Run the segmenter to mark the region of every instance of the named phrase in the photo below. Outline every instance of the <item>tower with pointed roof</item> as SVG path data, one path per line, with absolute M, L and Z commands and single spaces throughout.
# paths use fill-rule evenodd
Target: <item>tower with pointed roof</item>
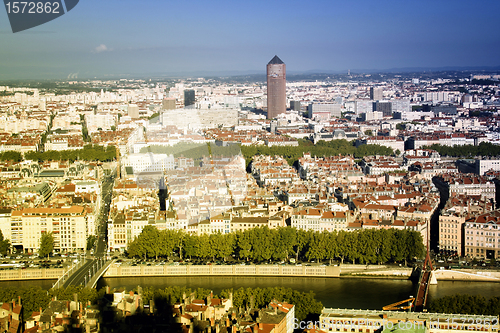
M 285 113 L 286 109 L 286 64 L 276 55 L 267 65 L 267 118 L 270 119 L 276 118 L 277 114 Z
M 160 211 L 165 211 L 169 209 L 170 203 L 170 198 L 168 188 L 165 181 L 165 175 L 163 174 L 159 182 L 159 190 L 158 194 L 160 207 Z

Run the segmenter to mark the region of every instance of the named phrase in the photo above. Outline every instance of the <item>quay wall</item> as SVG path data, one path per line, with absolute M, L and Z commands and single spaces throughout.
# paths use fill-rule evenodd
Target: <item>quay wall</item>
M 459 281 L 496 282 L 500 282 L 500 272 L 498 271 L 481 270 L 465 269 L 461 269 L 459 270 L 435 270 L 434 275 L 438 281 Z
M 413 270 L 412 268 L 402 267 L 397 267 L 385 265 L 376 265 L 344 264 L 340 266 L 341 270 L 341 276 L 345 276 L 374 277 L 382 277 L 386 278 L 407 279 L 411 277 Z
M 385 265 L 356 265 L 348 264 L 337 266 L 303 266 L 281 265 L 174 265 L 149 266 L 143 265 L 135 266 L 113 263 L 102 276 L 106 278 L 138 276 L 209 276 L 213 275 L 224 276 L 285 276 L 308 277 L 359 277 L 395 279 L 409 279 L 412 274 L 412 268 L 397 267 Z M 435 270 L 434 275 L 438 281 L 463 281 L 478 282 L 482 281 L 491 282 L 500 282 L 500 271 L 469 269 Z M 0 281 L 18 280 L 59 279 L 65 272 L 64 268 L 26 268 L 28 269 L 0 270 Z
M 340 277 L 340 267 L 336 266 L 299 266 L 277 265 L 177 265 L 179 266 L 171 265 L 149 266 L 142 265 L 134 266 L 112 264 L 103 276 L 104 278 L 131 276 L 179 276 L 202 275 L 211 276 L 215 275 L 222 276 L 267 276 L 328 277 Z
M 5 270 L 0 270 L 0 281 L 15 280 L 29 280 L 48 279 L 52 279 L 56 280 L 60 278 L 64 273 L 64 268 L 26 268 L 28 269 Z

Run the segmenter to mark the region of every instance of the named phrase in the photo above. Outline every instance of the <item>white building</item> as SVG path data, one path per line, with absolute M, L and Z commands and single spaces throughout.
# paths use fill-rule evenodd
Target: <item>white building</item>
M 498 159 L 476 159 L 475 162 L 475 173 L 479 175 L 484 175 L 484 173 L 491 170 L 494 171 L 500 171 L 500 160 Z
M 162 172 L 166 170 L 173 170 L 175 167 L 175 160 L 173 155 L 147 153 L 143 154 L 139 153 L 137 154 L 129 154 L 124 157 L 122 162 L 122 166 L 126 168 L 131 167 L 134 174 L 142 172 Z

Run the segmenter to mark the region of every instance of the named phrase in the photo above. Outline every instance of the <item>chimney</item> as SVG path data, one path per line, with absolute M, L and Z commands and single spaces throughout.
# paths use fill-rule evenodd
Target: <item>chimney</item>
M 22 297 L 18 296 L 18 302 L 19 306 L 22 306 L 21 302 L 21 298 Z

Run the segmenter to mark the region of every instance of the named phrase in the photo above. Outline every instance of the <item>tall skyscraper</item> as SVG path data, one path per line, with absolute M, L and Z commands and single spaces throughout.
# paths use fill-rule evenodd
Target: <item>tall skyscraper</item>
M 127 109 L 128 113 L 128 117 L 129 116 L 133 119 L 138 119 L 139 117 L 139 109 L 138 105 L 134 104 L 129 104 Z
M 162 100 L 162 109 L 167 110 L 175 110 L 176 108 L 176 99 L 174 98 L 166 98 Z
M 286 111 L 286 66 L 282 60 L 276 55 L 267 65 L 267 118 L 271 119 L 275 118 L 278 114 L 285 113 Z
M 299 101 L 290 101 L 290 109 L 292 110 L 299 111 L 300 113 L 301 109 L 301 102 Z
M 370 99 L 373 100 L 382 100 L 383 98 L 383 88 L 381 87 L 370 87 Z
M 193 90 L 184 90 L 184 106 L 187 107 L 195 104 L 195 91 Z

